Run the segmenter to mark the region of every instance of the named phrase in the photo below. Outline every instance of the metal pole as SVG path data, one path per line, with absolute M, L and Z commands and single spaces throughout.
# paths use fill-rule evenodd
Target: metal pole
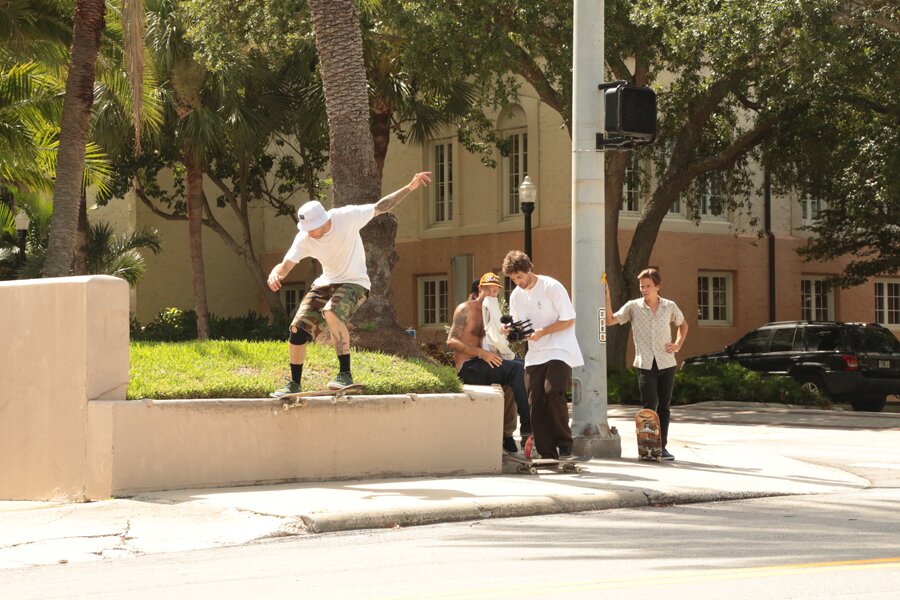
M 18 242 L 19 250 L 18 255 L 16 259 L 16 266 L 19 267 L 25 265 L 26 255 L 27 229 L 22 229 L 17 231 L 18 235 Z
M 522 202 L 521 207 L 524 217 L 524 251 L 534 263 L 534 257 L 532 253 L 532 214 L 534 210 L 534 203 L 530 202 Z
M 574 0 L 573 62 L 572 185 L 572 291 L 576 314 L 576 334 L 586 365 L 573 370 L 573 430 L 576 454 L 607 458 L 621 456 L 621 440 L 616 430 L 609 427 L 607 419 L 607 369 L 605 331 L 602 322 L 605 300 L 600 277 L 605 268 L 605 196 L 604 155 L 596 149 L 597 134 L 604 131 L 604 116 L 603 93 L 596 87 L 604 78 L 604 0 Z

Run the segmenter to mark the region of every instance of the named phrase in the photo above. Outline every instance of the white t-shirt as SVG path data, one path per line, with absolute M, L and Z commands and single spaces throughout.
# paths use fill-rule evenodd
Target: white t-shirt
M 375 204 L 349 205 L 327 211 L 332 223 L 330 231 L 318 239 L 310 238 L 306 231 L 299 231 L 285 256 L 286 260 L 296 263 L 306 257 L 312 257 L 321 263 L 324 272 L 312 283 L 316 286 L 323 286 L 338 283 L 349 283 L 361 285 L 368 290 L 371 286 L 366 266 L 366 259 L 363 243 L 359 232 L 375 215 Z
M 517 287 L 510 296 L 510 312 L 515 321 L 530 319 L 534 330 L 552 325 L 558 321 L 566 321 L 575 319 L 575 311 L 564 285 L 549 276 L 538 275 L 536 284 L 528 290 Z M 564 330 L 548 334 L 535 341 L 529 341 L 525 361 L 526 366 L 543 364 L 553 360 L 561 360 L 573 368 L 585 364 L 576 339 L 575 327 L 572 326 Z

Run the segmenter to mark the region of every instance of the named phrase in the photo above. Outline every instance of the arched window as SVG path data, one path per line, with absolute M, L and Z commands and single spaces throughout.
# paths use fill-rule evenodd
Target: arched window
M 526 115 L 521 106 L 514 104 L 504 109 L 498 121 L 499 142 L 501 157 L 500 171 L 502 179 L 501 184 L 502 213 L 505 218 L 521 214 L 519 194 L 519 186 L 524 178 L 528 173 L 528 135 Z

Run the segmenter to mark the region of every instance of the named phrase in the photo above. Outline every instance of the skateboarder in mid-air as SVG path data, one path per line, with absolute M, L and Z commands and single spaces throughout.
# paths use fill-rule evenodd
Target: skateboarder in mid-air
M 339 371 L 334 380 L 328 383 L 329 389 L 339 389 L 353 384 L 350 360 L 350 339 L 347 323 L 366 299 L 371 285 L 366 266 L 366 258 L 360 231 L 371 219 L 393 209 L 411 192 L 430 183 L 430 171 L 415 174 L 410 183 L 373 204 L 343 206 L 326 211 L 319 201 L 308 201 L 298 209 L 298 233 L 282 261 L 273 268 L 268 278 L 269 288 L 276 292 L 281 289 L 283 280 L 298 262 L 305 257 L 313 257 L 321 263 L 323 272 L 314 282 L 302 301 L 290 327 L 289 343 L 291 378 L 284 387 L 272 393 L 273 398 L 299 393 L 307 342 L 314 340 L 324 326 L 329 328 L 339 363 Z

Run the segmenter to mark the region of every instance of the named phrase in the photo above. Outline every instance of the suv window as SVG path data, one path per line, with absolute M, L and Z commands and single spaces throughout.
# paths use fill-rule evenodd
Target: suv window
M 882 327 L 862 326 L 854 326 L 847 328 L 856 352 L 892 353 L 895 352 L 900 352 L 900 343 L 889 330 Z
M 741 354 L 760 353 L 766 351 L 769 337 L 772 333 L 772 329 L 760 329 L 751 332 L 746 335 L 735 344 L 733 348 L 734 354 Z
M 806 328 L 806 333 L 807 351 L 843 351 L 843 345 L 841 342 L 840 328 L 835 326 L 811 326 Z
M 794 350 L 795 340 L 795 335 L 797 331 L 797 327 L 787 327 L 785 328 L 778 328 L 773 335 L 770 346 L 770 352 L 788 352 Z M 799 347 L 802 340 L 798 338 L 797 342 Z

